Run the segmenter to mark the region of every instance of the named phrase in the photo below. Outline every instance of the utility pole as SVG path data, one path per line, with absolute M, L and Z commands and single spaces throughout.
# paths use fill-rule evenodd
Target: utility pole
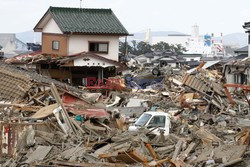
M 82 8 L 82 0 L 80 0 L 80 8 Z

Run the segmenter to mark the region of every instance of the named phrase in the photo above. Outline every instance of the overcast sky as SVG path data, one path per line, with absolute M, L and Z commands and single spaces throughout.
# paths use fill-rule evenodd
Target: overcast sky
M 200 33 L 203 34 L 215 32 L 218 36 L 221 31 L 225 34 L 237 32 L 244 32 L 242 26 L 244 22 L 250 21 L 250 0 L 83 0 L 83 7 L 92 8 L 111 8 L 127 29 L 131 33 L 139 32 L 149 28 L 153 31 L 176 31 L 186 33 L 190 33 L 192 25 L 196 23 L 200 26 Z M 13 32 L 24 32 L 32 29 L 50 6 L 79 7 L 80 5 L 80 0 L 0 0 L 0 33 Z

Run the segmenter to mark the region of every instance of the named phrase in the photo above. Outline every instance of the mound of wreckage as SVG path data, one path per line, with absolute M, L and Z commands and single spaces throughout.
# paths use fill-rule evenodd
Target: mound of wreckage
M 4 64 L 0 64 L 0 161 L 1 167 L 32 166 L 54 167 L 59 166 L 75 166 L 79 167 L 96 166 L 164 166 L 172 167 L 239 166 L 246 166 L 250 164 L 249 152 L 250 136 L 250 117 L 248 100 L 243 95 L 244 91 L 237 89 L 232 96 L 222 84 L 223 77 L 216 71 L 205 70 L 199 67 L 190 74 L 183 71 L 178 75 L 170 74 L 165 76 L 157 89 L 151 85 L 144 89 L 133 87 L 129 90 L 110 91 L 106 94 L 89 92 L 85 89 L 73 87 L 41 75 Z M 129 126 L 133 124 L 138 117 L 146 111 L 167 113 L 171 120 L 169 135 L 165 135 L 156 123 L 156 127 L 148 127 L 142 126 L 135 132 L 128 131 Z M 152 132 L 159 128 L 159 136 Z

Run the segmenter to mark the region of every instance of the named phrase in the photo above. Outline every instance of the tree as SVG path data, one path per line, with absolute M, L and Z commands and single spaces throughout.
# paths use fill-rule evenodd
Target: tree
M 151 50 L 152 46 L 151 45 L 145 42 L 142 41 L 138 43 L 137 46 L 137 55 L 139 55 L 147 53 L 151 53 L 153 51 Z
M 119 50 L 124 56 L 126 52 L 126 46 L 127 48 L 127 52 L 135 55 L 139 55 L 147 53 L 151 53 L 153 48 L 154 51 L 162 51 L 162 52 L 170 50 L 171 51 L 178 54 L 182 54 L 183 52 L 187 51 L 185 47 L 184 47 L 180 44 L 175 45 L 173 44 L 169 45 L 168 43 L 164 42 L 160 42 L 152 46 L 151 45 L 147 43 L 142 41 L 138 43 L 136 43 L 138 42 L 134 40 L 130 42 L 132 43 L 132 45 L 131 47 L 128 43 L 127 46 L 125 42 L 120 42 Z
M 136 48 L 137 44 L 136 40 L 133 40 L 131 41 L 133 49 L 135 52 L 137 49 Z
M 156 44 L 152 46 L 152 49 L 155 51 L 163 51 L 170 50 L 170 45 L 167 43 L 162 41 L 160 42 L 159 42 Z
M 152 49 L 155 51 L 165 51 L 169 50 L 173 52 L 178 54 L 182 54 L 183 52 L 187 51 L 185 47 L 184 47 L 180 44 L 173 45 L 175 44 L 173 44 L 169 45 L 168 43 L 164 42 L 160 41 L 162 42 L 159 42 L 156 44 L 152 46 Z
M 131 46 L 127 44 L 127 46 L 125 42 L 120 42 L 119 45 L 119 51 L 123 54 L 125 55 L 126 53 L 126 47 L 129 54 L 130 52 L 131 54 L 132 48 Z
M 182 53 L 187 51 L 185 47 L 184 47 L 180 44 L 176 44 L 178 45 L 171 45 L 172 49 L 172 51 L 178 54 L 182 54 Z

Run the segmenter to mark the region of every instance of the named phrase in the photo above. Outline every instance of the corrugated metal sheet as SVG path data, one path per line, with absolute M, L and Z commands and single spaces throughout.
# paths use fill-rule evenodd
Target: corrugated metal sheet
M 67 94 L 64 94 L 62 98 L 65 108 L 76 115 L 84 115 L 88 117 L 89 118 L 103 118 L 108 117 L 108 114 L 106 110 L 107 109 L 95 107 L 91 105 L 89 105 L 84 101 L 78 98 L 72 96 L 66 93 Z

